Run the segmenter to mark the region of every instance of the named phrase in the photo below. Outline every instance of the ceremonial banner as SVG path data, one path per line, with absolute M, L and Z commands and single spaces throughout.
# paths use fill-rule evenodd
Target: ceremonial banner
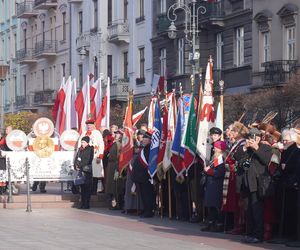
M 165 152 L 167 139 L 168 131 L 168 102 L 169 101 L 165 100 L 163 111 L 163 120 L 161 138 L 159 149 L 158 157 L 157 162 L 158 167 L 161 167 L 163 164 L 163 160 Z
M 220 101 L 217 108 L 217 112 L 215 124 L 216 127 L 222 129 L 220 130 L 224 131 L 223 124 L 223 116 L 221 108 L 221 104 Z
M 171 162 L 175 172 L 176 172 L 177 176 L 181 175 L 185 168 L 183 160 L 184 154 L 184 149 L 181 145 L 182 129 L 182 124 L 183 120 L 182 117 L 183 112 L 183 108 L 182 105 L 179 109 L 177 119 L 176 128 L 173 143 L 172 147 L 172 151 Z
M 210 58 L 208 64 L 207 64 L 205 81 L 204 90 L 202 101 L 202 106 L 200 115 L 199 120 L 198 130 L 197 147 L 197 151 L 204 162 L 210 161 L 211 153 L 211 145 L 207 139 L 209 135 L 209 131 L 213 126 L 214 128 L 215 120 L 214 108 L 213 89 L 212 68 L 213 64 L 212 62 L 212 58 Z
M 151 144 L 149 156 L 149 160 L 148 171 L 151 177 L 152 178 L 153 178 L 156 172 L 157 168 L 157 163 L 160 144 L 161 134 L 162 127 L 160 111 L 159 104 L 160 103 L 156 102 L 155 107 L 155 115 L 153 131 L 151 140 Z
M 3 152 L 6 157 L 7 165 L 10 164 L 11 170 L 11 181 L 26 181 L 26 169 L 25 162 L 27 157 L 29 165 L 29 174 L 30 180 L 39 181 L 73 181 L 73 162 L 75 155 L 74 151 L 53 152 L 51 156 L 46 158 L 41 158 L 37 156 L 34 152 L 10 152 L 6 151 L 8 152 Z M 3 177 L 4 173 L 0 173 L 0 178 Z M 5 177 L 7 178 L 7 172 Z
M 197 148 L 197 136 L 196 132 L 197 126 L 197 121 L 195 109 L 194 98 L 193 94 L 192 93 L 191 98 L 190 110 L 189 113 L 188 118 L 185 135 L 184 142 L 185 151 L 184 155 L 184 159 L 185 167 L 187 170 L 191 167 L 194 162 L 196 154 Z
M 151 100 L 149 107 L 148 120 L 148 131 L 151 132 L 153 131 L 154 122 L 155 110 L 155 106 L 157 101 L 157 97 L 152 97 Z

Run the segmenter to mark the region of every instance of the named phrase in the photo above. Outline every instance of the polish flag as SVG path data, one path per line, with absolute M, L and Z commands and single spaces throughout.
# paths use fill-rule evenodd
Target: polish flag
M 110 126 L 109 122 L 110 112 L 110 79 L 108 76 L 107 85 L 106 94 L 104 98 L 103 99 L 100 109 L 97 115 L 96 124 L 96 128 L 99 129 L 102 127 L 109 128 Z
M 91 108 L 91 112 L 96 119 L 98 113 L 99 113 L 101 105 L 102 97 L 102 83 L 100 78 L 90 87 L 94 89 L 95 89 L 95 93 L 94 100 L 92 103 Z
M 146 106 L 145 108 L 132 116 L 132 126 L 135 126 L 136 124 L 141 118 L 147 109 L 148 107 Z
M 92 87 L 90 87 L 90 76 L 88 76 L 86 81 L 78 95 L 75 101 L 75 108 L 77 112 L 78 116 L 78 121 L 79 131 L 80 133 L 84 131 L 85 131 L 86 124 L 85 123 L 87 119 L 90 114 L 91 108 L 91 102 L 93 106 L 94 98 L 96 93 L 96 89 Z
M 55 122 L 55 128 L 58 133 L 60 129 L 60 127 L 61 115 L 64 104 L 65 96 L 64 88 L 65 84 L 65 78 L 63 78 L 59 89 L 57 93 L 56 99 L 54 105 L 52 109 L 52 117 Z
M 65 93 L 65 97 L 62 110 L 61 110 L 59 130 L 59 134 L 61 135 L 66 128 L 67 125 L 67 118 L 69 123 L 70 110 L 71 105 L 73 88 L 72 90 L 72 82 L 71 77 L 70 75 L 68 79 L 66 82 L 63 87 L 64 93 Z M 68 115 L 68 119 L 67 117 Z
M 220 155 L 218 157 L 213 160 L 213 164 L 215 168 L 216 167 L 224 162 L 223 157 L 224 156 Z

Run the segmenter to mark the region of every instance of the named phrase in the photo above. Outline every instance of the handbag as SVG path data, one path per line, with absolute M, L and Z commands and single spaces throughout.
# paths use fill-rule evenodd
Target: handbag
M 83 172 L 86 172 L 91 173 L 92 171 L 92 165 L 86 165 L 82 167 Z
M 74 179 L 74 184 L 75 186 L 82 185 L 86 182 L 85 181 L 86 178 L 83 172 L 84 171 L 76 171 Z

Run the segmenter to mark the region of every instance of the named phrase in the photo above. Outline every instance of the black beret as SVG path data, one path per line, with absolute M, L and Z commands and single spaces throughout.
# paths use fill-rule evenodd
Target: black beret
M 222 134 L 222 130 L 216 127 L 212 127 L 209 132 L 211 134 L 209 135 L 216 134 L 221 135 Z
M 87 136 L 83 136 L 85 137 L 82 137 L 81 141 L 86 141 L 84 142 L 88 143 L 90 142 L 90 138 Z

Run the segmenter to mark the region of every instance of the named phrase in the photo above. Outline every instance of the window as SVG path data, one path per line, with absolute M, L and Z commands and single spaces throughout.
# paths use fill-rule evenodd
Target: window
M 25 28 L 23 31 L 24 44 L 24 48 L 26 51 L 27 47 L 27 42 L 26 38 L 27 34 L 27 30 Z
M 237 66 L 238 67 L 243 65 L 244 63 L 244 28 L 242 27 L 240 27 L 236 29 L 235 34 L 235 66 Z
M 112 66 L 113 68 L 112 59 L 112 55 L 107 55 L 107 76 L 111 78 L 109 79 L 112 79 L 112 75 L 113 71 Z
M 45 41 L 45 21 L 42 21 L 41 25 L 42 23 L 42 40 L 44 44 Z
M 140 79 L 144 79 L 145 77 L 145 61 L 144 48 L 139 48 L 139 73 L 140 73 L 139 77 Z
M 159 6 L 160 14 L 166 13 L 166 0 L 159 0 Z
M 42 89 L 45 90 L 45 71 L 43 70 L 41 70 L 42 80 Z
M 185 60 L 184 42 L 184 38 L 180 38 L 178 41 L 178 66 L 177 71 L 179 72 L 177 72 L 180 76 L 180 74 L 184 74 Z
M 166 72 L 166 50 L 167 49 L 164 48 L 160 49 L 160 58 L 159 56 L 160 64 L 160 76 L 165 76 Z
M 61 66 L 62 77 L 65 77 L 66 76 L 65 67 L 65 63 L 62 63 Z
M 124 20 L 127 20 L 128 18 L 128 0 L 124 0 L 124 11 L 123 9 L 124 13 Z
M 83 17 L 82 12 L 81 10 L 78 14 L 78 34 L 82 34 L 83 30 Z
M 108 25 L 111 25 L 112 21 L 112 0 L 108 0 Z
M 97 56 L 94 56 L 94 79 L 97 80 L 98 78 L 98 60 Z
M 136 18 L 136 23 L 141 22 L 145 20 L 144 11 L 144 0 L 139 0 L 138 11 L 137 15 L 139 16 Z
M 286 28 L 286 59 L 289 60 L 295 60 L 296 58 L 296 31 L 295 26 L 290 27 Z
M 66 28 L 67 30 L 66 25 L 66 13 L 64 13 L 66 12 L 62 13 L 63 22 L 62 26 L 63 38 L 64 42 L 66 39 L 66 35 L 67 31 Z
M 15 32 L 13 36 L 14 38 L 13 37 L 14 41 L 14 58 L 17 50 L 17 36 Z
M 221 68 L 222 70 L 222 56 L 223 52 L 222 52 L 223 50 L 222 49 L 224 44 L 222 38 L 222 33 L 217 33 L 216 38 L 216 68 L 220 70 Z
M 271 57 L 270 48 L 270 32 L 264 32 L 263 34 L 262 32 L 263 40 L 263 62 L 265 62 L 270 61 Z
M 94 18 L 93 16 L 94 21 L 93 19 L 94 25 L 94 30 L 97 31 L 98 27 L 98 2 L 97 0 L 93 0 L 94 6 Z
M 78 84 L 77 89 L 81 89 L 83 85 L 83 66 L 84 65 L 80 64 L 78 66 Z
M 128 77 L 128 52 L 124 52 L 123 55 L 123 68 L 124 76 L 123 74 L 124 79 L 127 79 Z

